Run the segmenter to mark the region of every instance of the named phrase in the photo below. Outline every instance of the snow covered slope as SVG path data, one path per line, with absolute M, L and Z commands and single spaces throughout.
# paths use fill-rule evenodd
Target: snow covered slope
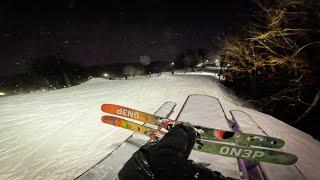
M 103 113 L 99 110 L 102 103 L 114 103 L 148 112 L 153 113 L 166 101 L 173 101 L 177 103 L 176 109 L 180 109 L 187 96 L 191 94 L 205 94 L 218 97 L 224 107 L 228 109 L 239 109 L 246 110 L 269 135 L 284 138 L 286 142 L 285 151 L 299 155 L 299 160 L 297 165 L 306 178 L 313 179 L 320 177 L 320 144 L 308 135 L 279 121 L 272 117 L 252 110 L 238 107 L 242 103 L 231 95 L 210 76 L 186 75 L 165 75 L 158 77 L 144 78 L 129 80 L 116 80 L 94 79 L 77 86 L 59 90 L 6 97 L 0 98 L 0 179 L 73 179 L 84 172 L 120 146 L 133 132 L 101 123 L 100 117 Z M 178 115 L 176 110 L 170 118 L 174 118 Z

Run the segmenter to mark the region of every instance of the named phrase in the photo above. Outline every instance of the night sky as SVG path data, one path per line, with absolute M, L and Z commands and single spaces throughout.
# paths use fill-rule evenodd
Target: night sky
M 115 3 L 101 3 L 101 1 L 57 0 L 22 2 L 15 0 L 7 0 L 1 4 L 0 21 L 0 76 L 4 76 L 27 72 L 30 68 L 30 58 L 52 55 L 59 53 L 67 60 L 75 62 L 84 66 L 101 65 L 122 62 L 138 62 L 140 56 L 146 55 L 150 56 L 152 61 L 168 61 L 187 48 L 208 48 L 214 52 L 215 46 L 213 39 L 217 34 L 235 32 L 240 30 L 241 26 L 248 23 L 248 15 L 253 6 L 250 0 L 189 1 L 171 1 L 159 0 L 119 2 Z

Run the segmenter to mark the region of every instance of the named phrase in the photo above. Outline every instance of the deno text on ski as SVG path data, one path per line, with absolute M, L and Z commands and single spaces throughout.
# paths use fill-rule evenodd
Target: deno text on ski
M 135 119 L 139 119 L 139 113 L 135 111 L 130 110 L 122 108 L 117 110 L 117 114 L 120 115 L 131 118 Z

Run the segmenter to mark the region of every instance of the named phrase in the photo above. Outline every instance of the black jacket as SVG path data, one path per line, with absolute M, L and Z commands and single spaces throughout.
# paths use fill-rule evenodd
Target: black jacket
M 200 180 L 207 179 L 219 180 L 225 179 L 220 173 L 198 165 L 188 159 L 195 142 L 196 133 L 193 128 L 182 124 L 178 124 L 173 128 L 157 143 L 148 143 L 140 148 L 127 162 L 120 171 L 118 175 L 120 180 L 131 180 L 138 179 L 144 180 L 155 179 L 164 180 L 179 179 L 183 180 L 196 179 Z

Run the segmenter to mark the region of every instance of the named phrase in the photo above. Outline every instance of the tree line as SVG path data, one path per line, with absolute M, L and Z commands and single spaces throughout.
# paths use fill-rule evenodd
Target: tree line
M 318 125 L 320 93 L 320 1 L 316 0 L 273 0 L 267 1 L 261 0 L 257 0 L 256 3 L 258 10 L 252 13 L 253 20 L 249 25 L 245 26 L 243 31 L 239 34 L 226 36 L 221 36 L 217 38 L 221 47 L 220 56 L 228 65 L 228 69 L 224 74 L 226 80 L 226 84 L 234 89 L 238 94 L 245 95 L 249 101 L 253 103 L 263 111 L 273 115 L 297 127 L 310 133 L 318 138 L 320 130 Z

